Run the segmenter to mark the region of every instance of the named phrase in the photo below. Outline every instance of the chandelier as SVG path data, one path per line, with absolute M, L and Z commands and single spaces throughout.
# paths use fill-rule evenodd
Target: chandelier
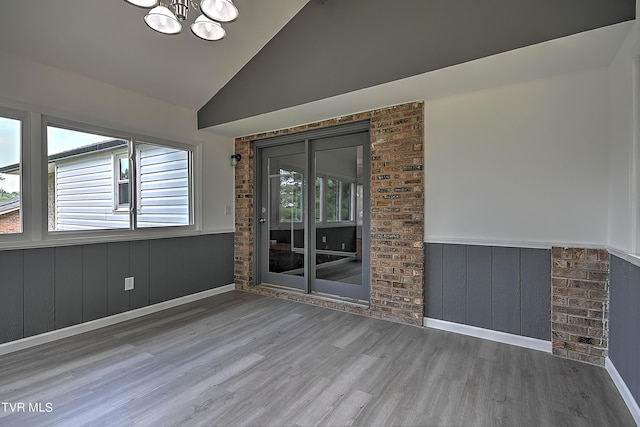
M 213 41 L 222 39 L 226 33 L 221 24 L 231 22 L 238 18 L 238 10 L 231 0 L 203 0 L 199 1 L 189 0 L 124 0 L 128 3 L 141 8 L 150 9 L 148 13 L 144 18 L 145 23 L 152 29 L 164 34 L 178 34 L 182 32 L 182 22 L 186 20 L 190 7 L 196 10 L 200 9 L 201 13 L 190 26 L 192 33 L 203 40 Z

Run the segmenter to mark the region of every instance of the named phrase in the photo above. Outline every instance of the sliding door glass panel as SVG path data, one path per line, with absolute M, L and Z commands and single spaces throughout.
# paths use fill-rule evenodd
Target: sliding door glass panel
M 304 178 L 305 158 L 303 154 L 268 157 L 269 178 L 269 249 L 268 272 L 277 273 L 299 276 L 304 276 Z
M 315 259 L 315 278 L 335 282 L 362 285 L 362 263 L 360 235 L 355 217 L 357 208 L 354 188 L 362 184 L 362 168 L 357 166 L 362 164 L 362 151 L 359 145 L 315 151 L 315 163 L 316 181 L 321 180 L 321 185 L 316 184 L 316 238 Z M 325 189 L 324 193 L 317 191 L 318 187 Z

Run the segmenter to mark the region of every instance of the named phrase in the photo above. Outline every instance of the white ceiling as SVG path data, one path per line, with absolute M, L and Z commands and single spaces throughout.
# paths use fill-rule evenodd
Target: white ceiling
M 192 35 L 188 27 L 198 14 L 191 11 L 182 34 L 174 36 L 162 35 L 148 28 L 142 19 L 147 11 L 134 7 L 122 0 L 19 0 L 3 1 L 0 13 L 0 48 L 27 59 L 82 75 L 194 110 L 199 109 L 221 88 L 306 4 L 309 0 L 234 0 L 241 14 L 236 22 L 224 25 L 228 36 L 217 42 L 205 42 Z

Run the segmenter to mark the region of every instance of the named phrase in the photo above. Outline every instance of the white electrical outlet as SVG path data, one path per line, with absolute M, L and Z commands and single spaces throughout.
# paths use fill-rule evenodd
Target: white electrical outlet
M 231 205 L 225 205 L 225 215 L 229 216 L 230 215 L 232 214 L 232 209 Z
M 346 245 L 345 244 L 343 241 L 342 246 L 342 250 L 345 250 Z
M 322 236 L 322 243 L 326 243 L 326 236 Z
M 126 277 L 125 280 L 125 291 L 133 290 L 134 288 L 134 277 Z

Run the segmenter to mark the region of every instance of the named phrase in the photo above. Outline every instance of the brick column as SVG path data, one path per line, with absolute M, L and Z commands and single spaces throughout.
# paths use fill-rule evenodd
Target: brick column
M 553 354 L 564 357 L 603 366 L 607 355 L 608 341 L 609 268 L 609 253 L 603 249 L 565 248 L 555 247 L 552 250 L 552 342 Z
M 385 317 L 420 325 L 423 320 L 424 254 L 423 250 L 424 232 L 424 143 L 423 103 L 413 103 L 376 111 L 371 119 L 371 310 Z
M 234 279 L 237 289 L 248 289 L 253 280 L 254 225 L 253 220 L 254 184 L 253 151 L 251 147 L 249 138 L 238 138 L 235 142 L 235 154 L 239 154 L 243 157 L 235 167 L 235 230 L 234 253 Z

